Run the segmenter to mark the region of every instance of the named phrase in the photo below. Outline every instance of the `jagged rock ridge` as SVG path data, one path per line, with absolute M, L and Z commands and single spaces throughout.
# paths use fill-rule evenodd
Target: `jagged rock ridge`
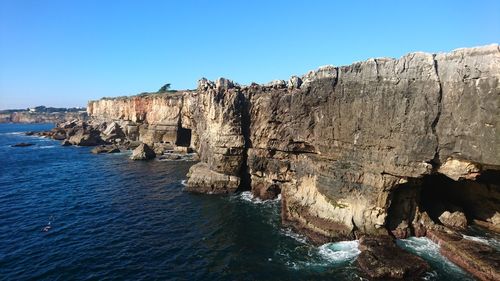
M 440 215 L 446 211 L 463 213 L 469 223 L 475 222 L 498 232 L 500 220 L 500 155 L 499 146 L 500 52 L 498 44 L 481 47 L 457 50 L 444 54 L 412 53 L 397 59 L 374 59 L 340 67 L 326 66 L 300 77 L 294 76 L 287 82 L 278 80 L 265 85 L 242 86 L 223 78 L 216 81 L 200 80 L 197 90 L 171 94 L 91 101 L 88 106 L 88 114 L 98 122 L 118 122 L 128 139 L 141 141 L 155 148 L 164 144 L 188 146 L 198 153 L 201 161 L 190 169 L 187 185 L 189 191 L 212 193 L 229 193 L 250 188 L 255 195 L 267 199 L 282 193 L 282 222 L 308 235 L 313 241 L 323 242 L 354 238 L 363 235 L 393 235 L 400 237 L 425 234 L 427 229 L 438 227 Z

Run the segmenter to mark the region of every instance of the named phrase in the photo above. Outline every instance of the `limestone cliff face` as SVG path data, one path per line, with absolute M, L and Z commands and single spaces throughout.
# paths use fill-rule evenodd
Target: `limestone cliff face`
M 251 189 L 255 195 L 265 199 L 282 194 L 282 221 L 307 234 L 316 241 L 328 241 L 355 237 L 358 233 L 385 234 L 390 231 L 404 235 L 417 233 L 423 218 L 440 208 L 449 209 L 458 208 L 467 213 L 469 220 L 478 220 L 491 224 L 498 220 L 500 198 L 497 173 L 500 168 L 499 134 L 500 66 L 500 51 L 497 44 L 483 47 L 457 50 L 447 54 L 411 53 L 399 59 L 374 59 L 341 67 L 328 66 L 288 81 L 275 81 L 267 85 L 239 86 L 224 78 L 214 82 L 201 79 L 197 90 L 173 95 L 159 95 L 89 102 L 88 112 L 95 120 L 119 122 L 129 138 L 152 144 L 162 142 L 181 143 L 179 135 L 189 133 L 190 138 L 183 146 L 190 146 L 199 154 L 201 162 L 190 169 L 187 190 L 212 193 L 227 193 L 242 189 Z M 453 200 L 442 206 L 426 205 L 430 200 L 421 194 L 428 194 L 432 188 L 424 190 L 426 184 L 434 185 L 433 176 L 442 175 L 451 181 L 446 183 L 452 190 L 473 181 L 480 191 L 477 200 Z M 491 211 L 485 211 L 480 204 L 486 204 Z M 463 194 L 475 193 L 465 188 Z
M 57 123 L 69 121 L 77 119 L 80 120 L 86 120 L 88 115 L 84 112 L 54 112 L 50 113 L 40 112 L 18 111 L 20 112 L 4 113 L 0 113 L 0 123 Z
M 176 143 L 178 129 L 186 126 L 190 127 L 190 122 L 181 122 L 185 119 L 182 118 L 184 98 L 194 94 L 190 92 L 181 92 L 183 93 L 161 94 L 112 99 L 104 99 L 88 102 L 87 113 L 96 121 L 101 122 L 109 122 L 114 121 L 119 123 L 128 139 L 136 141 L 141 141 L 151 146 L 157 143 Z

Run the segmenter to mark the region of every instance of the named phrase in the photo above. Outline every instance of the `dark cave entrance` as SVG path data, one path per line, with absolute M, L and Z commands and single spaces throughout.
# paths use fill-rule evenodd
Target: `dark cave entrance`
M 483 222 L 491 221 L 495 213 L 500 213 L 500 171 L 492 170 L 485 170 L 474 180 L 460 180 L 456 181 L 441 174 L 435 174 L 426 176 L 420 179 L 411 179 L 408 183 L 402 184 L 396 187 L 390 196 L 391 202 L 388 210 L 388 214 L 386 226 L 392 233 L 399 228 L 407 227 L 407 236 L 415 234 L 412 223 L 417 213 L 417 209 L 421 213 L 426 212 L 434 223 L 442 224 L 439 218 L 446 210 L 452 213 L 456 211 L 462 212 L 467 219 L 467 224 L 469 225 L 477 220 Z
M 178 146 L 187 147 L 189 147 L 191 143 L 191 129 L 187 129 L 180 127 L 179 127 L 177 131 L 176 143 L 174 143 Z

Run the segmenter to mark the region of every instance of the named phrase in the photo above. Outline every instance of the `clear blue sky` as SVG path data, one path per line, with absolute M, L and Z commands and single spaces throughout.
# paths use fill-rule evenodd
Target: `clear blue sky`
M 130 95 L 145 91 L 155 91 L 168 81 L 176 89 L 195 88 L 198 78 L 228 77 L 242 84 L 253 82 L 263 83 L 276 79 L 285 79 L 294 74 L 301 74 L 325 64 L 344 65 L 374 57 L 399 57 L 411 51 L 436 52 L 500 42 L 500 0 L 472 1 L 256 1 L 172 1 L 32 0 L 0 0 L 0 108 L 23 108 L 36 105 L 59 106 L 85 106 L 88 100 L 108 96 Z

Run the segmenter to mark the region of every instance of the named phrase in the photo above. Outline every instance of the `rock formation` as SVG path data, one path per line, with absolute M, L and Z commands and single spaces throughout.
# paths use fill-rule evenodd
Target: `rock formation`
M 489 281 L 500 280 L 500 256 L 497 250 L 485 244 L 478 242 L 466 239 L 459 235 L 442 231 L 429 231 L 428 237 L 440 246 L 440 252 L 446 257 L 453 262 L 471 273 L 480 280 L 485 280 Z
M 421 236 L 448 223 L 460 227 L 473 223 L 498 231 L 500 220 L 500 148 L 499 144 L 500 72 L 500 50 L 497 44 L 482 47 L 456 50 L 445 54 L 411 53 L 398 59 L 378 58 L 339 67 L 325 66 L 300 77 L 294 76 L 287 82 L 280 80 L 264 85 L 241 86 L 229 80 L 221 78 L 214 82 L 202 78 L 195 91 L 189 91 L 90 101 L 87 109 L 92 121 L 102 128 L 100 138 L 107 142 L 142 142 L 160 152 L 177 146 L 195 150 L 201 162 L 190 168 L 186 190 L 209 193 L 230 193 L 240 190 L 250 190 L 262 199 L 271 199 L 281 193 L 283 223 L 293 227 L 318 243 L 358 237 L 362 235 L 392 235 L 402 238 L 412 235 Z M 458 215 L 451 221 L 445 212 Z
M 430 268 L 428 264 L 421 258 L 408 253 L 397 247 L 395 242 L 387 236 L 382 236 L 378 237 L 363 237 L 359 240 L 361 252 L 357 259 L 357 261 L 363 271 L 367 273 L 370 278 L 383 278 L 384 280 L 408 278 L 416 277 Z
M 54 108 L 48 107 L 41 106 L 31 109 L 5 110 L 0 110 L 0 123 L 59 123 L 68 121 L 76 119 L 83 120 L 87 120 L 88 116 L 86 112 L 80 108 Z
M 498 172 L 500 161 L 498 141 L 500 54 L 498 44 L 482 47 L 457 50 L 444 54 L 411 53 L 399 59 L 379 58 L 340 67 L 326 66 L 300 77 L 294 76 L 287 82 L 278 80 L 266 85 L 241 86 L 224 78 L 212 82 L 202 78 L 196 91 L 91 101 L 87 111 L 94 121 L 115 123 L 122 131 L 125 139 L 144 142 L 152 147 L 167 145 L 190 147 L 199 154 L 201 162 L 190 169 L 187 190 L 214 193 L 229 193 L 237 190 L 251 189 L 255 195 L 268 199 L 282 194 L 283 222 L 305 233 L 319 242 L 353 238 L 358 234 L 386 234 L 390 231 L 413 235 L 419 226 L 415 220 L 422 213 L 429 213 L 434 222 L 445 211 L 455 212 L 463 209 L 469 223 L 475 220 L 490 224 L 499 209 Z M 460 198 L 451 198 L 439 206 L 428 206 L 420 193 L 432 193 L 431 189 L 422 190 L 442 179 L 434 175 L 442 175 L 448 180 L 445 185 L 458 190 L 456 196 L 470 196 L 474 198 L 462 204 Z M 436 186 L 436 193 L 444 193 Z
M 156 156 L 155 152 L 146 144 L 142 143 L 136 148 L 132 151 L 132 156 L 131 154 L 130 159 L 135 160 L 147 160 L 154 159 Z

